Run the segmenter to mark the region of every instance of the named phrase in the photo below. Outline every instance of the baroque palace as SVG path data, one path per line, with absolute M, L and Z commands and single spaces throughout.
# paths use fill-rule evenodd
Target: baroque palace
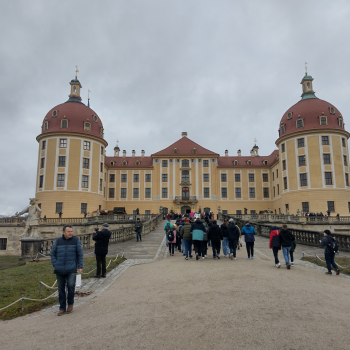
M 249 156 L 242 156 L 240 149 L 236 156 L 229 156 L 227 150 L 224 157 L 199 145 L 187 137 L 187 133 L 183 132 L 179 140 L 162 150 L 147 157 L 142 149 L 140 156 L 133 150 L 131 156 L 127 156 L 125 151 L 121 152 L 117 143 L 113 156 L 107 156 L 103 125 L 97 113 L 81 102 L 80 91 L 82 87 L 76 76 L 70 83 L 70 93 L 68 101 L 52 108 L 46 115 L 43 121 L 41 134 L 37 138 L 39 148 L 36 187 L 36 197 L 42 210 L 42 216 L 55 217 L 62 211 L 64 217 L 82 217 L 86 212 L 94 216 L 98 209 L 111 211 L 116 207 L 124 207 L 127 213 L 149 214 L 163 212 L 182 212 L 211 210 L 215 213 L 258 213 L 269 209 L 274 213 L 295 214 L 299 212 L 330 212 L 348 216 L 350 206 L 348 140 L 349 134 L 345 129 L 342 115 L 334 105 L 316 97 L 313 88 L 313 78 L 306 73 L 301 82 L 302 86 L 301 100 L 287 110 L 280 120 L 276 143 L 277 149 L 267 156 L 260 156 L 256 144 L 252 149 Z

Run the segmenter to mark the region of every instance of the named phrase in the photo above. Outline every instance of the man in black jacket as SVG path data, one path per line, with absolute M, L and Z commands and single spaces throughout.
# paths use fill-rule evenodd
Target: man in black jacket
M 291 265 L 290 266 L 289 259 L 290 251 L 292 243 L 295 239 L 294 235 L 289 231 L 287 225 L 283 225 L 280 234 L 282 249 L 286 265 L 287 269 L 290 269 Z
M 208 235 L 208 239 L 211 241 L 213 253 L 213 259 L 217 259 L 216 258 L 220 259 L 220 255 L 221 241 L 223 239 L 222 232 L 220 228 L 217 224 L 217 220 L 214 220 L 211 225 L 209 229 Z
M 137 242 L 139 241 L 139 237 L 141 242 L 142 238 L 142 236 L 141 238 L 143 224 L 140 220 L 140 218 L 137 218 L 137 222 L 135 223 L 135 227 Z
M 99 278 L 101 277 L 104 278 L 106 277 L 106 256 L 108 253 L 108 246 L 111 233 L 108 229 L 109 228 L 109 224 L 108 223 L 104 223 L 103 225 L 102 223 L 102 230 L 95 229 L 95 233 L 93 235 L 93 239 L 95 242 L 95 252 L 97 265 L 97 269 L 96 274 L 92 277 Z M 102 275 L 101 272 L 101 264 L 102 266 Z
M 240 234 L 239 228 L 235 225 L 235 223 L 233 219 L 231 219 L 229 220 L 228 231 L 229 251 L 229 257 L 231 260 L 235 259 L 236 261 L 236 253 L 237 245 L 239 240 Z

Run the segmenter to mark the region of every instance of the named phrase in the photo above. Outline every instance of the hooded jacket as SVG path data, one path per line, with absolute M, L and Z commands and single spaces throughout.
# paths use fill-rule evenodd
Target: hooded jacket
M 223 239 L 222 232 L 220 228 L 217 224 L 212 224 L 209 229 L 208 235 L 208 239 L 214 242 L 219 242 Z
M 328 236 L 323 237 L 320 243 L 320 246 L 323 247 L 324 247 L 324 253 L 334 253 L 332 252 L 331 252 L 328 246 L 331 242 L 331 237 L 330 235 L 326 235 Z
M 228 224 L 228 239 L 230 240 L 237 241 L 239 240 L 240 232 L 237 226 L 232 222 Z
M 140 220 L 138 223 L 138 220 L 135 224 L 135 230 L 137 233 L 141 233 L 142 231 L 143 224 Z
M 281 245 L 280 232 L 278 228 L 279 227 L 273 226 L 271 228 L 269 245 L 270 250 L 272 247 L 279 248 L 277 249 L 281 250 Z
M 295 239 L 294 235 L 288 230 L 283 229 L 280 231 L 281 243 L 282 247 L 291 247 L 292 243 Z
M 196 240 L 203 241 L 204 233 L 205 231 L 206 233 L 206 228 L 200 219 L 198 218 L 192 225 L 191 230 L 190 230 L 192 233 L 192 240 Z
M 191 226 L 192 225 L 188 222 L 184 222 L 184 223 L 180 231 L 181 238 L 184 239 L 192 239 Z
M 254 236 L 256 233 L 254 227 L 252 227 L 249 223 L 242 228 L 242 235 L 245 235 L 245 242 L 253 242 L 255 241 L 255 237 Z
M 227 228 L 224 222 L 221 226 L 221 230 L 223 235 L 223 237 L 228 237 L 228 225 Z

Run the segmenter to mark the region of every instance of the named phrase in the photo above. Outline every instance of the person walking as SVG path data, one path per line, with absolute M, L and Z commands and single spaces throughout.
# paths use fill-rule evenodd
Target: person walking
M 245 236 L 246 249 L 247 251 L 248 259 L 254 259 L 254 247 L 255 237 L 254 237 L 256 233 L 254 227 L 252 227 L 248 221 L 247 221 L 242 229 L 241 233 Z
M 140 238 L 140 242 L 142 239 L 141 234 L 142 236 L 142 230 L 143 224 L 140 220 L 140 218 L 137 218 L 137 220 L 135 224 L 135 228 L 137 241 L 138 242 Z
M 290 262 L 292 268 L 294 265 L 294 252 L 296 248 L 296 239 L 292 241 L 290 252 Z
M 201 217 L 200 216 L 201 221 L 203 224 L 206 230 L 204 233 L 203 237 L 202 248 L 202 252 L 205 259 L 207 257 L 208 241 L 208 235 L 209 227 L 206 221 L 205 220 L 205 216 L 203 213 Z
M 294 235 L 289 231 L 287 226 L 285 223 L 282 227 L 282 229 L 280 232 L 280 236 L 281 240 L 282 250 L 286 265 L 287 269 L 290 269 L 291 266 L 289 260 L 289 256 L 292 243 L 295 239 Z
M 188 257 L 192 258 L 192 240 L 191 225 L 188 218 L 186 218 L 184 223 L 180 231 L 180 234 L 181 236 L 184 249 L 185 256 L 185 260 L 188 260 Z
M 183 251 L 182 250 L 182 245 L 181 236 L 180 232 L 183 225 L 181 218 L 178 218 L 176 224 L 175 223 L 177 239 L 176 245 L 179 252 Z
M 281 264 L 279 262 L 278 255 L 278 251 L 281 250 L 281 243 L 280 232 L 277 226 L 272 226 L 271 229 L 270 233 L 269 248 L 273 250 L 273 254 L 275 259 L 275 266 L 278 268 L 280 268 Z
M 228 220 L 226 219 L 224 219 L 224 223 L 221 225 L 221 229 L 223 238 L 222 244 L 222 248 L 224 256 L 224 257 L 228 257 L 229 250 L 228 233 Z
M 334 260 L 335 256 L 335 252 L 330 247 L 333 243 L 333 236 L 332 238 L 331 233 L 329 230 L 325 230 L 323 239 L 320 242 L 320 246 L 325 248 L 324 249 L 324 253 L 327 267 L 328 271 L 325 273 L 328 275 L 332 275 L 331 267 L 333 266 L 336 271 L 336 275 L 340 275 L 340 271 L 337 265 Z
M 103 225 L 102 223 L 102 230 L 100 231 L 97 229 L 92 238 L 95 242 L 95 252 L 97 267 L 96 274 L 92 277 L 97 278 L 101 278 L 99 277 L 105 278 L 106 276 L 106 256 L 108 253 L 108 248 L 109 240 L 111 236 L 111 232 L 107 229 L 109 229 L 109 225 L 108 223 L 104 223 Z M 101 271 L 101 265 L 102 267 L 102 274 Z
M 168 231 L 167 238 L 168 236 L 169 254 L 170 256 L 174 256 L 174 251 L 175 249 L 177 236 L 176 229 L 174 225 L 172 225 L 172 228 Z
M 228 231 L 229 253 L 229 258 L 232 260 L 236 260 L 236 252 L 238 241 L 239 241 L 240 233 L 239 229 L 235 224 L 234 220 L 232 218 L 229 220 Z
M 164 225 L 164 229 L 166 237 L 166 244 L 168 248 L 168 234 L 172 227 L 172 223 L 171 225 L 170 218 L 168 221 L 167 219 L 167 223 Z
M 83 270 L 83 250 L 79 239 L 73 235 L 73 230 L 71 226 L 67 225 L 63 227 L 63 234 L 61 238 L 56 239 L 52 247 L 51 254 L 51 262 L 54 268 L 54 273 L 56 274 L 60 307 L 59 308 L 58 316 L 62 316 L 66 313 L 71 313 L 73 310 L 75 287 L 76 271 L 81 274 Z M 66 284 L 68 291 L 68 299 L 66 295 Z M 67 305 L 67 300 L 68 302 L 68 308 Z
M 220 259 L 220 254 L 221 242 L 223 238 L 222 233 L 222 231 L 218 225 L 216 220 L 213 220 L 213 221 L 209 229 L 208 235 L 208 239 L 211 241 L 213 254 L 213 259 L 217 259 L 216 258 Z
M 198 218 L 192 225 L 190 231 L 192 234 L 192 238 L 196 255 L 196 260 L 200 260 L 201 255 L 204 260 L 204 255 L 202 252 L 202 246 L 204 234 L 205 231 L 206 233 L 206 228 L 200 219 Z

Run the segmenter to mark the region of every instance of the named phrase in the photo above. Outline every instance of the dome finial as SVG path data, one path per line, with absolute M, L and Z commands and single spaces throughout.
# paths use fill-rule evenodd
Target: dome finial
M 309 63 L 305 62 L 305 75 L 307 75 L 307 64 Z
M 75 68 L 76 66 L 76 72 L 75 70 L 76 73 L 75 78 L 77 78 L 77 73 L 79 72 L 78 67 L 76 64 Z
M 88 107 L 90 107 L 90 102 L 89 93 L 92 91 L 88 90 Z

